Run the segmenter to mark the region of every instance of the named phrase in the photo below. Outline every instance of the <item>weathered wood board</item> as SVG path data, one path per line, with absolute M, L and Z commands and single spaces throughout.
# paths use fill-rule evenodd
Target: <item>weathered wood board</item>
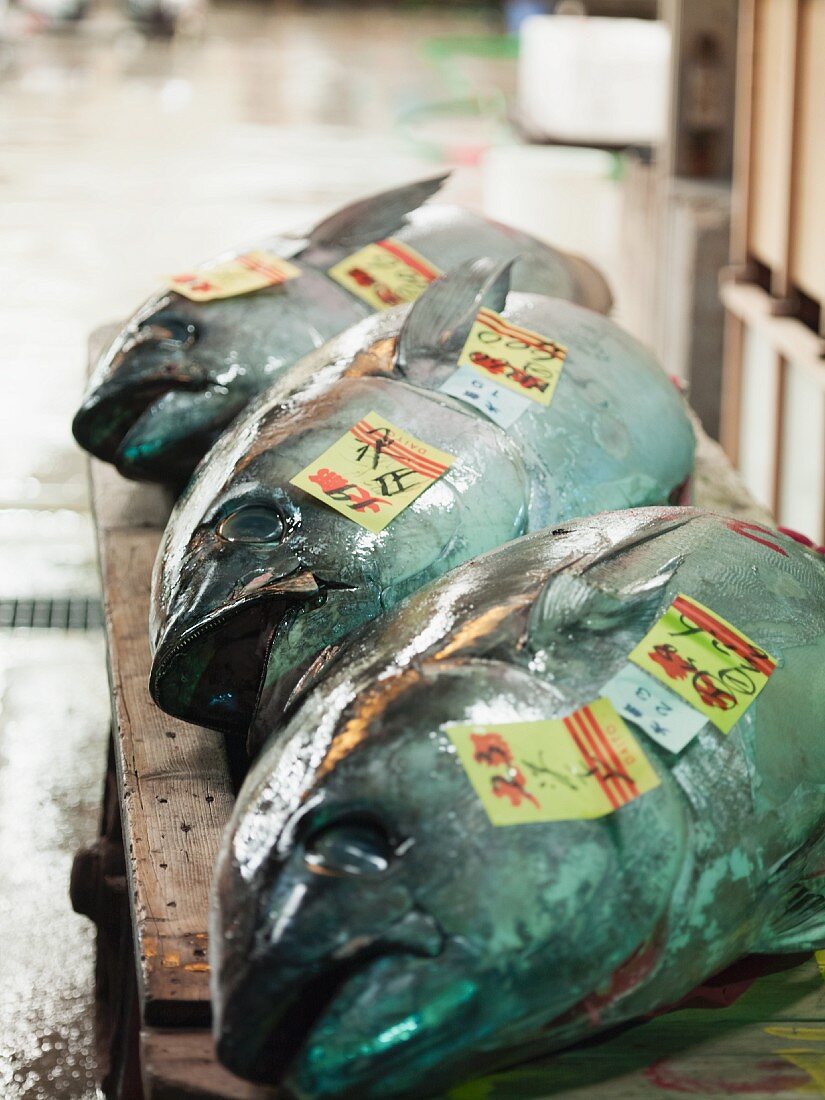
M 92 462 L 92 484 L 104 594 L 105 622 L 112 693 L 115 748 L 141 1010 L 141 1059 L 146 1100 L 263 1100 L 276 1094 L 241 1082 L 217 1064 L 209 1031 L 208 898 L 213 863 L 232 808 L 233 792 L 222 735 L 166 717 L 150 700 L 147 684 L 151 657 L 147 627 L 151 567 L 172 501 L 162 490 L 123 481 L 111 468 Z M 451 1100 L 514 1100 L 532 1098 L 647 1098 L 686 1093 L 708 1097 L 739 1095 L 790 1100 L 825 1092 L 825 985 L 813 958 L 788 970 L 761 978 L 727 1009 L 685 1009 L 650 1021 L 609 1040 L 466 1085 L 451 1094 Z M 696 503 L 758 522 L 771 522 L 764 510 L 755 505 L 722 452 L 697 426 L 698 454 L 692 494 Z
M 222 737 L 214 732 L 169 719 L 150 702 L 148 688 L 150 657 L 147 634 L 149 577 L 158 542 L 156 530 L 111 530 L 101 534 L 101 562 L 106 596 L 105 609 L 115 724 L 119 734 L 115 744 L 129 878 L 134 900 L 135 931 L 142 972 L 140 985 L 144 1018 L 149 1024 L 206 1023 L 209 1017 L 208 969 L 204 901 L 209 892 L 211 869 L 233 799 Z

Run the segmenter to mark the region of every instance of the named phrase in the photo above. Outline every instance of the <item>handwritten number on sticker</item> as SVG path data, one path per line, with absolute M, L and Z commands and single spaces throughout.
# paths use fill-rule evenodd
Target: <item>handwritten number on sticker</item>
M 720 616 L 690 597 L 680 594 L 630 655 L 630 660 L 650 673 L 702 713 L 725 734 L 731 729 L 763 689 L 776 667 L 776 660 Z
M 447 471 L 455 460 L 453 456 L 427 444 L 392 424 L 373 411 L 363 418 L 313 462 L 291 480 L 293 484 L 371 531 L 379 532 Z
M 224 261 L 187 273 L 171 276 L 168 281 L 169 288 L 195 302 L 202 302 L 238 296 L 280 284 L 301 274 L 300 269 L 294 265 L 272 253 L 261 250 L 254 250 Z
M 601 698 L 562 719 L 492 725 L 448 725 L 443 728 L 456 750 L 459 759 L 492 824 L 499 826 L 562 820 L 591 819 L 610 814 L 659 785 L 658 777 L 628 728 L 607 699 Z
M 413 249 L 392 237 L 368 245 L 331 267 L 328 272 L 330 277 L 377 310 L 385 310 L 401 304 L 415 301 L 440 274 L 439 270 Z
M 671 752 L 679 753 L 693 740 L 704 727 L 707 720 L 703 714 L 646 671 L 634 664 L 628 662 L 602 687 L 602 694 L 610 699 L 620 716 L 630 720 L 642 729 L 657 743 Z
M 545 406 L 550 404 L 567 355 L 567 349 L 551 339 L 507 321 L 499 314 L 487 309 L 480 309 L 459 358 L 459 366 L 469 366 L 486 379 L 494 378 L 498 384 Z

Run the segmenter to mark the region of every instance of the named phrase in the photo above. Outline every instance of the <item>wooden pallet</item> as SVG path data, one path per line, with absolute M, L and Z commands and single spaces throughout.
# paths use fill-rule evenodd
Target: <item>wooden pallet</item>
M 276 1094 L 244 1084 L 217 1064 L 210 1036 L 208 896 L 214 858 L 232 809 L 235 794 L 222 735 L 166 717 L 151 701 L 147 689 L 150 661 L 147 621 L 151 568 L 172 501 L 160 490 L 123 481 L 111 468 L 92 461 L 92 491 L 98 538 L 114 728 L 99 842 L 76 857 L 72 886 L 74 906 L 94 919 L 98 927 L 98 1029 L 104 1092 L 118 1100 L 224 1099 L 263 1100 Z M 812 958 L 789 970 L 760 978 L 730 1009 L 684 1010 L 654 1020 L 605 1042 L 457 1089 L 452 1100 L 513 1100 L 517 1097 L 651 1097 L 684 1092 L 705 1096 L 806 1097 L 825 1088 L 825 985 Z M 697 502 L 761 523 L 767 518 L 753 503 L 719 448 L 697 430 L 700 443 L 694 493 Z

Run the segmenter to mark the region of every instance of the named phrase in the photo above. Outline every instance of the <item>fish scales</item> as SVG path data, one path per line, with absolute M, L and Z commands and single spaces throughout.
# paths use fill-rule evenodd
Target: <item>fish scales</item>
M 649 352 L 606 318 L 566 301 L 512 290 L 513 267 L 486 259 L 465 264 L 437 282 L 412 306 L 366 320 L 296 365 L 216 444 L 182 496 L 167 527 L 154 574 L 152 629 L 155 647 L 151 689 L 157 702 L 169 712 L 221 729 L 245 732 L 256 704 L 286 696 L 316 655 L 426 582 L 482 552 L 518 536 L 599 509 L 661 503 L 685 480 L 692 466 L 694 441 L 684 402 Z M 567 350 L 549 405 L 518 396 L 520 416 L 505 428 L 477 405 L 444 392 L 481 308 L 495 308 L 503 322 L 550 335 Z M 325 502 L 343 507 L 328 479 L 337 475 L 323 456 L 373 416 L 406 433 L 407 446 L 388 441 L 388 452 L 424 466 L 374 481 L 378 509 L 390 506 L 410 485 L 418 491 L 444 458 L 408 458 L 421 443 L 448 457 L 446 469 L 382 529 L 370 530 Z M 361 446 L 358 485 L 370 476 L 369 446 Z M 303 597 L 284 585 L 301 576 Z M 331 492 L 313 491 L 322 482 Z
M 696 509 L 656 508 L 603 514 L 519 539 L 451 572 L 357 633 L 282 730 L 277 715 L 257 715 L 269 742 L 243 784 L 215 877 L 211 939 L 215 1032 L 221 1059 L 238 1074 L 267 1082 L 284 1081 L 297 1098 L 421 1098 L 443 1094 L 467 1079 L 551 1052 L 665 1008 L 744 954 L 806 951 L 825 945 L 825 901 L 821 888 L 825 849 L 825 746 L 820 732 L 825 700 L 825 561 L 787 537 Z M 602 816 L 502 824 L 476 784 L 496 744 L 480 742 L 475 764 L 462 754 L 457 729 L 502 730 L 585 714 L 678 600 L 711 609 L 717 632 L 772 672 L 727 734 L 705 713 L 688 745 L 671 753 L 628 716 L 624 721 L 652 772 L 642 793 Z M 564 787 L 548 800 L 538 782 L 558 765 L 559 742 L 537 728 L 519 759 L 542 763 L 524 781 L 551 813 Z M 672 636 L 695 637 L 687 619 Z

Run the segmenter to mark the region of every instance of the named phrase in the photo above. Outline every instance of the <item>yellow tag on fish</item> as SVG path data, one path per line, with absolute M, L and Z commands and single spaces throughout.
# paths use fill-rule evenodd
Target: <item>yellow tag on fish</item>
M 442 272 L 413 249 L 391 237 L 368 245 L 330 268 L 328 274 L 348 290 L 379 311 L 416 300 Z
M 291 483 L 371 531 L 379 532 L 447 471 L 455 460 L 454 456 L 429 445 L 398 428 L 373 411 L 363 418 L 313 462 L 292 479 Z
M 168 281 L 169 288 L 195 302 L 202 302 L 237 296 L 282 283 L 302 274 L 299 268 L 274 254 L 260 250 L 254 250 L 225 261 L 197 269 L 192 272 L 171 276 Z
M 494 378 L 498 384 L 545 406 L 550 404 L 567 355 L 567 348 L 529 329 L 512 324 L 491 310 L 481 308 L 458 360 L 460 366 L 470 366 L 486 379 Z
M 601 698 L 561 719 L 490 725 L 450 725 L 443 727 L 493 825 L 498 826 L 554 821 L 592 819 L 608 815 L 661 784 L 660 779 L 609 700 Z
M 692 598 L 680 594 L 630 655 L 630 660 L 650 673 L 703 714 L 723 733 L 728 733 L 762 690 L 776 667 L 776 660 L 720 616 Z

